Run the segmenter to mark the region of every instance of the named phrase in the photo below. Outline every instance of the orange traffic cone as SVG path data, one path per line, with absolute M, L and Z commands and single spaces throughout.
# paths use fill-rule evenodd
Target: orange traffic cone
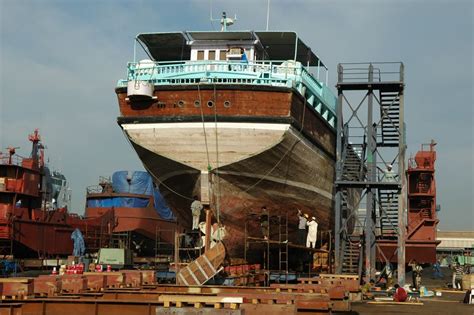
M 52 274 L 53 275 L 57 275 L 58 274 L 57 271 L 56 267 L 53 267 Z

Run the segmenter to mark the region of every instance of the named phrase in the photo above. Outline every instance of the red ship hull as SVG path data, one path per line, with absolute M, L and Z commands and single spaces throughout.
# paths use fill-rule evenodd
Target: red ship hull
M 37 257 L 41 258 L 71 255 L 73 251 L 73 242 L 70 235 L 76 228 L 80 229 L 84 237 L 87 250 L 94 251 L 108 243 L 114 222 L 113 211 L 106 212 L 100 217 L 85 220 L 74 214 L 68 213 L 66 208 L 58 208 L 54 206 L 55 200 L 51 198 L 52 190 L 46 183 L 45 177 L 49 174 L 49 170 L 44 165 L 43 150 L 38 132 L 36 132 L 28 138 L 33 144 L 31 158 L 21 158 L 15 154 L 15 148 L 9 148 L 7 155 L 0 155 L 0 255 L 7 256 L 13 256 L 17 258 L 28 257 Z

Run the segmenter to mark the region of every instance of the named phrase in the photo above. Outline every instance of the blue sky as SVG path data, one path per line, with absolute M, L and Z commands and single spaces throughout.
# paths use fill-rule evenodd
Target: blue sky
M 114 88 L 116 81 L 125 76 L 126 64 L 133 56 L 133 37 L 140 32 L 192 30 L 212 30 L 213 25 L 209 21 L 210 1 L 124 1 L 102 0 L 98 1 L 0 0 L 0 147 L 20 145 L 20 154 L 29 154 L 27 135 L 35 128 L 40 128 L 52 165 L 65 173 L 73 188 L 73 211 L 83 213 L 85 186 L 96 184 L 99 176 L 109 176 L 113 171 L 142 169 L 141 164 L 116 123 L 118 109 Z M 406 71 L 405 114 L 408 131 L 408 153 L 416 153 L 420 144 L 435 139 L 438 143 L 437 177 L 438 201 L 442 205 L 440 229 L 474 230 L 473 183 L 473 106 L 473 44 L 473 1 L 361 1 L 271 0 L 270 30 L 295 30 L 330 67 L 330 85 L 334 87 L 337 63 L 365 61 L 404 61 Z M 231 16 L 237 14 L 238 20 L 234 29 L 265 29 L 267 0 L 213 1 L 212 5 L 215 18 L 224 10 Z

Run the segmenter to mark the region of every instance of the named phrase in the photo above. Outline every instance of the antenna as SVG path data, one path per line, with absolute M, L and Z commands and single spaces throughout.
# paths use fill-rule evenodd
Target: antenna
M 212 14 L 212 7 L 211 5 L 210 17 L 211 21 L 211 25 L 213 21 L 220 21 L 221 27 L 221 31 L 223 32 L 227 31 L 227 27 L 233 25 L 236 20 L 237 20 L 237 16 L 235 14 L 234 18 L 231 18 L 227 17 L 226 11 L 222 12 L 222 18 L 220 19 L 213 19 Z M 212 6 L 212 1 L 211 4 Z
M 267 0 L 267 12 L 266 27 L 266 31 L 270 30 L 269 29 L 269 25 L 270 11 L 270 1 L 272 0 Z
M 216 21 L 213 19 L 212 12 L 213 14 L 212 5 L 212 0 L 209 0 L 210 8 L 210 16 L 211 26 L 213 30 L 215 30 L 214 26 L 213 21 Z

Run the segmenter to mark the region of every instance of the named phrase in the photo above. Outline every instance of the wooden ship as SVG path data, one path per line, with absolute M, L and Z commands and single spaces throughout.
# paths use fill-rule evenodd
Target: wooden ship
M 190 205 L 194 195 L 210 207 L 217 221 L 226 227 L 225 245 L 232 257 L 244 257 L 244 224 L 248 213 L 258 211 L 265 205 L 272 216 L 288 216 L 289 241 L 294 242 L 296 237 L 297 209 L 316 217 L 320 230 L 333 230 L 334 216 L 334 193 L 336 130 L 335 97 L 328 87 L 327 67 L 311 48 L 306 45 L 295 32 L 255 31 L 222 31 L 211 32 L 144 33 L 137 36 L 135 43 L 144 48 L 147 59 L 128 63 L 127 78 L 118 81 L 116 91 L 120 113 L 118 123 L 146 169 L 151 175 L 182 226 L 190 228 L 191 224 Z M 250 230 L 260 237 L 259 221 L 250 222 Z

